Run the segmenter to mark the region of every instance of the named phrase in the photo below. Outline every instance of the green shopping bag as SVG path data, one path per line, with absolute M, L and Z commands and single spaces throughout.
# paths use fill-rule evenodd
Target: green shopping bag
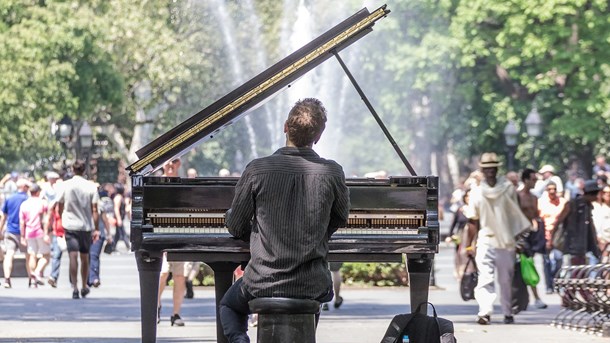
M 520 266 L 522 277 L 525 283 L 530 286 L 535 286 L 539 283 L 540 279 L 535 267 L 533 257 L 529 257 L 522 253 L 518 256 L 520 256 Z

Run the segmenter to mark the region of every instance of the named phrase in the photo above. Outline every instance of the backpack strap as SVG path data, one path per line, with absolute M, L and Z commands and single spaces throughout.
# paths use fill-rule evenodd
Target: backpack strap
M 392 320 L 381 343 L 400 343 L 402 339 L 402 333 L 415 316 L 411 313 L 407 314 L 396 315 Z
M 429 305 L 432 307 L 433 313 L 433 317 L 435 321 L 438 330 L 439 336 L 439 338 L 442 334 L 441 331 L 441 327 L 438 318 L 437 313 L 435 307 L 432 303 L 428 302 L 423 302 L 418 305 L 418 306 L 415 313 L 420 313 L 420 308 L 421 310 L 422 305 L 426 304 L 426 306 Z

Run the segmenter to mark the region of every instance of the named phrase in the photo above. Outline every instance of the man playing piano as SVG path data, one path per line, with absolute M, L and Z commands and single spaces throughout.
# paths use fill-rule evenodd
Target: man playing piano
M 220 305 L 220 316 L 225 336 L 232 342 L 250 342 L 247 335 L 248 301 L 261 297 L 278 297 L 310 299 L 326 302 L 333 298 L 332 283 L 327 261 L 329 237 L 347 222 L 349 211 L 349 194 L 342 167 L 336 162 L 319 157 L 312 147 L 320 138 L 325 127 L 326 111 L 319 99 L 308 98 L 297 102 L 291 110 L 285 123 L 286 145 L 270 156 L 254 160 L 247 166 L 236 187 L 232 205 L 226 216 L 226 223 L 230 233 L 237 238 L 250 242 L 251 258 L 242 277 L 233 284 L 222 299 Z

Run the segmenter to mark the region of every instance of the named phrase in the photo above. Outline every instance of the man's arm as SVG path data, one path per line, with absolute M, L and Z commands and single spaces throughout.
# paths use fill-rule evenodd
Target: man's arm
M 0 239 L 3 239 L 4 237 L 5 228 L 6 218 L 7 217 L 6 214 L 2 213 L 0 213 Z
M 350 203 L 349 194 L 349 190 L 345 182 L 345 178 L 343 176 L 336 187 L 335 201 L 334 199 L 333 204 L 331 209 L 331 213 L 328 230 L 329 237 L 340 227 L 344 227 L 347 223 L 349 216 Z
M 235 195 L 230 209 L 226 213 L 225 218 L 225 222 L 229 232 L 233 236 L 248 242 L 251 232 L 251 222 L 254 215 L 254 200 L 248 175 L 246 170 L 238 182 L 235 189 Z
M 47 220 L 43 222 L 43 230 L 46 235 L 50 235 L 51 231 L 51 229 L 54 218 L 53 211 L 54 213 L 55 206 L 57 206 L 57 203 L 53 203 L 48 207 L 47 212 Z
M 114 213 L 116 221 L 116 226 L 119 227 L 123 226 L 123 219 L 120 212 L 121 203 L 122 203 L 123 196 L 119 194 L 117 194 L 113 199 L 113 205 Z
M 480 201 L 480 194 L 475 191 L 471 191 L 470 196 L 470 201 L 467 205 L 463 206 L 463 213 L 469 220 L 469 221 L 465 228 L 466 232 L 466 236 L 464 241 L 465 245 L 466 254 L 470 256 L 475 256 L 475 238 L 477 235 L 480 228 L 480 215 L 478 206 Z
M 93 203 L 92 206 L 92 212 L 94 228 L 95 231 L 99 231 L 99 215 L 97 203 Z
M 94 231 L 92 233 L 92 237 L 93 241 L 97 241 L 98 240 L 100 236 L 99 227 L 99 216 L 97 204 L 96 202 L 95 202 L 91 204 L 91 206 L 92 214 L 94 227 Z
M 19 214 L 19 221 L 20 235 L 20 239 L 22 244 L 25 244 L 26 239 L 25 238 L 25 227 L 26 217 L 24 212 L 23 212 L 20 207 Z
M 466 229 L 465 248 L 466 254 L 470 256 L 474 256 L 475 252 L 475 244 L 474 240 L 477 235 L 479 228 L 480 224 L 480 220 L 470 220 L 464 229 Z
M 570 211 L 570 202 L 567 202 L 564 207 L 560 214 L 557 217 L 553 225 L 553 231 L 557 228 L 559 224 L 563 223 L 563 222 L 569 213 Z

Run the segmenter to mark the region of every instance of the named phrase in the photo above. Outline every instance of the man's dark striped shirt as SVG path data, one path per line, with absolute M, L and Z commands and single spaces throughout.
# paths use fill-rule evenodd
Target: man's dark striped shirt
M 227 214 L 226 222 L 231 234 L 242 239 L 250 241 L 251 259 L 244 273 L 244 286 L 249 293 L 256 297 L 286 297 L 315 299 L 327 293 L 333 283 L 327 266 L 328 240 L 337 228 L 346 225 L 349 212 L 349 194 L 342 167 L 334 161 L 321 158 L 310 148 L 284 147 L 267 157 L 254 160 L 247 166 L 237 185 L 231 209 Z

